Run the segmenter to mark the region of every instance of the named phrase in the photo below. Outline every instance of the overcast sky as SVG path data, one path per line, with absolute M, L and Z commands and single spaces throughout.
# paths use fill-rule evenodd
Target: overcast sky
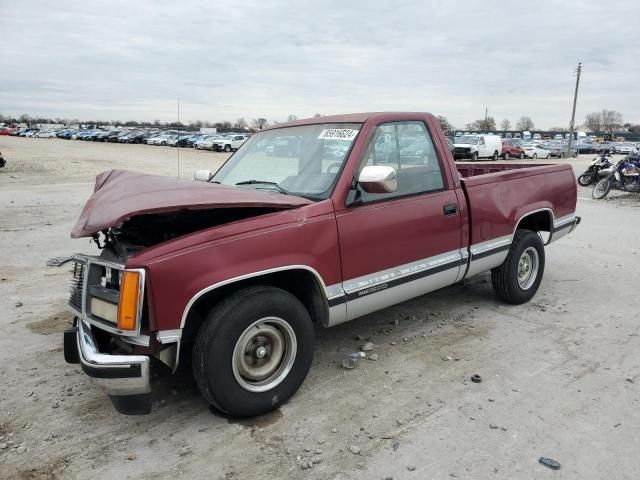
M 180 119 L 217 121 L 259 117 L 282 121 L 291 113 L 303 118 L 317 113 L 330 114 L 366 111 L 413 110 L 446 115 L 457 127 L 484 116 L 485 105 L 497 122 L 506 117 L 514 124 L 521 115 L 530 115 L 538 128 L 568 125 L 575 79 L 572 71 L 580 60 L 584 66 L 576 117 L 579 124 L 588 112 L 604 108 L 621 111 L 625 121 L 640 123 L 640 61 L 638 54 L 639 0 L 578 0 L 519 2 L 489 0 L 445 2 L 351 0 L 311 2 L 289 0 L 170 2 L 143 1 L 57 1 L 0 0 L 0 112 L 84 119 L 154 120 L 171 121 L 178 118 L 177 97 L 181 104 Z

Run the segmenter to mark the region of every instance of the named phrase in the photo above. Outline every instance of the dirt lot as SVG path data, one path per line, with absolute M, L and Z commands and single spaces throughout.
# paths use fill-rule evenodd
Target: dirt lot
M 0 402 L 0 478 L 45 479 L 72 478 L 341 479 L 360 478 L 433 479 L 640 479 L 640 353 L 639 200 L 618 195 L 607 201 L 591 201 L 589 189 L 581 189 L 578 209 L 584 220 L 578 230 L 547 249 L 547 269 L 540 291 L 531 303 L 518 307 L 502 305 L 494 299 L 488 274 L 329 330 L 318 330 L 317 352 L 309 378 L 292 401 L 271 415 L 241 422 L 209 411 L 190 378 L 174 378 L 159 368 L 154 383 L 154 411 L 146 417 L 127 417 L 116 413 L 105 395 L 91 384 L 78 367 L 63 363 L 61 333 L 71 320 L 66 310 L 68 271 L 44 266 L 49 257 L 96 250 L 87 240 L 70 240 L 69 232 L 91 190 L 94 174 L 115 167 L 171 175 L 178 173 L 178 152 L 175 148 L 0 137 L 0 148 L 9 165 L 0 171 Z M 215 168 L 226 155 L 181 149 L 180 175 L 190 177 L 195 168 Z M 357 334 L 372 338 L 379 361 L 363 360 L 355 370 L 341 370 L 341 359 L 360 346 Z M 554 473 L 537 462 L 541 455 L 561 461 L 562 469 Z M 313 469 L 302 470 L 296 457 L 317 459 Z M 572 160 L 578 170 L 584 168 L 591 156 Z M 475 372 L 484 378 L 481 384 L 468 381 Z

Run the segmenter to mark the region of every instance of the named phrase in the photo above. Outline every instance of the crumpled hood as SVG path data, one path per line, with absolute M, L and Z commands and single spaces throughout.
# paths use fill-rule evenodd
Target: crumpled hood
M 128 219 L 138 215 L 188 210 L 219 208 L 267 208 L 288 209 L 297 208 L 313 202 L 300 197 L 259 191 L 254 189 L 235 187 L 121 170 L 110 170 L 97 175 L 94 192 L 85 205 L 77 222 L 71 232 L 71 238 L 77 238 L 89 236 L 111 227 L 120 227 Z

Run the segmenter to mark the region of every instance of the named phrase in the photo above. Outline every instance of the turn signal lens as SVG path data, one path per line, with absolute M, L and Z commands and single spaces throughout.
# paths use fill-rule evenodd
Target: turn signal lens
M 118 328 L 121 330 L 127 330 L 132 331 L 136 330 L 136 322 L 138 309 L 140 272 L 124 271 L 121 284 L 120 296 L 118 310 Z

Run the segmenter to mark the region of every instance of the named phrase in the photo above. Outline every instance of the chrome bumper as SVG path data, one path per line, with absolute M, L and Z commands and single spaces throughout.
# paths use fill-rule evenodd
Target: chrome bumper
M 75 328 L 65 332 L 65 358 L 71 363 L 77 363 L 72 360 L 77 359 L 82 369 L 91 379 L 93 383 L 103 388 L 111 399 L 115 407 L 119 412 L 127 414 L 142 414 L 149 413 L 151 409 L 149 362 L 149 357 L 140 355 L 113 355 L 100 353 L 90 324 L 78 317 Z M 75 346 L 72 339 L 75 332 Z

